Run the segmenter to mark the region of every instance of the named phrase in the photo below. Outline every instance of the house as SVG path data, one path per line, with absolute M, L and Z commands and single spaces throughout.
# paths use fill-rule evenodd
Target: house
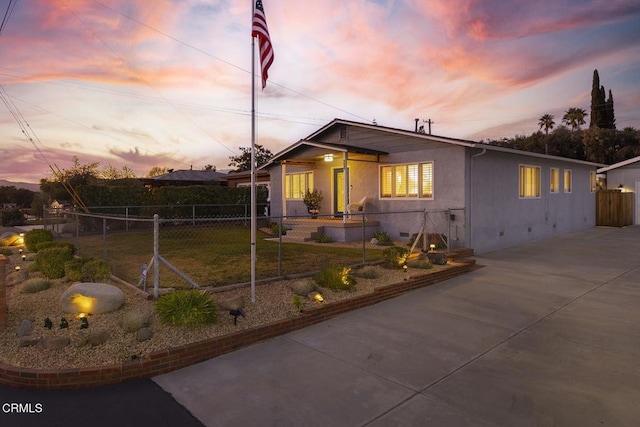
M 448 235 L 450 247 L 472 247 L 479 254 L 564 233 L 595 227 L 596 171 L 600 164 L 510 149 L 479 143 L 375 125 L 335 119 L 315 132 L 278 153 L 262 168 L 270 172 L 272 217 L 308 215 L 301 198 L 307 189 L 320 189 L 325 196 L 319 214 L 330 214 L 342 219 L 346 227 L 349 222 L 348 205 L 363 200 L 365 217 L 394 240 L 406 240 L 419 231 L 425 215 L 429 218 L 427 231 Z M 349 240 L 348 233 L 343 233 L 344 240 Z
M 187 170 L 179 170 L 171 171 L 165 174 L 150 178 L 144 178 L 143 181 L 146 186 L 156 187 L 163 186 L 179 186 L 202 185 L 226 185 L 225 174 L 211 170 L 196 170 L 191 169 Z
M 606 188 L 610 190 L 617 189 L 625 193 L 633 193 L 632 209 L 633 209 L 631 216 L 634 225 L 640 225 L 640 200 L 637 196 L 640 191 L 640 156 L 638 156 L 615 164 L 598 169 L 598 174 L 606 174 Z

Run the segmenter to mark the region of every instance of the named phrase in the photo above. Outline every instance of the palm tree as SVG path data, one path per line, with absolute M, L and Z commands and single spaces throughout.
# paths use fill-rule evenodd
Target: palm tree
M 580 126 L 585 124 L 585 117 L 588 115 L 584 109 L 574 107 L 570 107 L 565 113 L 562 120 L 567 125 L 571 126 L 572 132 L 580 128 Z
M 539 128 L 545 130 L 545 135 L 548 135 L 548 131 L 554 127 L 555 126 L 554 117 L 555 116 L 548 114 L 546 114 L 539 118 Z

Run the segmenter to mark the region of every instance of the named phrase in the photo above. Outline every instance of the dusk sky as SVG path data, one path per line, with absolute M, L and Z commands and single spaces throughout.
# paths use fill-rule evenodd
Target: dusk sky
M 265 89 L 257 94 L 257 141 L 275 153 L 337 118 L 413 130 L 416 118 L 433 120 L 432 134 L 478 141 L 534 133 L 543 114 L 553 114 L 558 126 L 566 109 L 577 106 L 589 112 L 593 69 L 598 69 L 602 86 L 613 91 L 617 128 L 640 127 L 640 2 L 636 0 L 536 0 L 324 0 L 313 2 L 286 0 L 262 0 L 276 57 Z M 0 33 L 0 83 L 4 94 L 38 139 L 30 143 L 4 102 L 0 104 L 0 180 L 35 182 L 51 176 L 48 164 L 67 169 L 76 155 L 82 163 L 99 162 L 101 166 L 129 167 L 142 177 L 154 166 L 181 169 L 199 169 L 208 164 L 227 170 L 230 156 L 251 145 L 251 0 L 17 0 Z M 4 17 L 10 0 L 1 0 L 0 13 Z

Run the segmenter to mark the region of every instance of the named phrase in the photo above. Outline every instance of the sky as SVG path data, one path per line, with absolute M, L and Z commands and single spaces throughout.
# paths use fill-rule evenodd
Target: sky
M 275 154 L 337 118 L 410 130 L 431 119 L 432 134 L 475 141 L 508 138 L 537 131 L 540 116 L 552 113 L 558 126 L 567 108 L 577 107 L 589 112 L 593 70 L 598 69 L 601 84 L 613 93 L 618 130 L 628 126 L 640 129 L 640 3 L 636 0 L 402 0 L 323 0 L 315 2 L 288 0 L 262 0 L 275 54 L 266 88 L 262 91 L 256 64 L 256 141 Z M 251 147 L 252 52 L 251 41 L 252 0 L 0 0 L 0 16 L 5 17 L 0 34 L 0 92 L 11 108 L 0 102 L 0 179 L 36 183 L 51 176 L 51 168 L 69 169 L 75 155 L 82 164 L 98 162 L 100 167 L 129 168 L 142 177 L 154 166 L 178 169 L 202 169 L 206 164 L 227 170 L 231 157 L 240 154 L 240 147 Z

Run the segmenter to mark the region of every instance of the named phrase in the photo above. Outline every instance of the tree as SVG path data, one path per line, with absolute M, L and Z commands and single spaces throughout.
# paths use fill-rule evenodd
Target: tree
M 571 126 L 572 131 L 573 133 L 576 129 L 580 129 L 580 126 L 585 124 L 585 118 L 587 114 L 584 109 L 574 107 L 570 107 L 565 113 L 562 120 L 564 124 Z
M 609 97 L 606 102 L 605 115 L 605 122 L 604 124 L 607 129 L 616 129 L 615 120 L 614 107 L 614 103 L 612 93 L 609 89 Z
M 231 161 L 228 166 L 235 167 L 235 172 L 239 172 L 251 170 L 251 147 L 240 147 L 241 155 L 229 157 Z M 256 165 L 258 167 L 268 162 L 273 155 L 270 150 L 267 149 L 261 145 L 257 144 L 255 146 L 256 151 L 255 155 Z
M 554 116 L 549 114 L 545 114 L 539 120 L 539 125 L 540 129 L 544 128 L 545 132 L 545 142 L 544 149 L 545 155 L 549 153 L 547 138 L 548 140 L 548 134 L 549 130 L 555 126 Z
M 166 167 L 161 167 L 155 166 L 150 169 L 151 170 L 147 173 L 146 177 L 150 178 L 166 174 L 168 171 Z
M 208 164 L 203 167 L 203 170 L 210 171 L 214 171 L 214 173 L 217 169 L 217 167 L 213 165 L 209 164 Z
M 100 174 L 100 178 L 107 180 L 115 180 L 131 178 L 136 178 L 135 172 L 127 166 L 123 166 L 121 170 L 118 169 L 110 165 L 104 167 Z
M 606 100 L 606 92 L 604 86 L 600 85 L 600 81 L 598 71 L 594 70 L 591 94 L 591 115 L 589 128 L 597 127 L 603 129 L 615 129 L 615 118 L 612 92 L 609 89 L 609 98 Z

